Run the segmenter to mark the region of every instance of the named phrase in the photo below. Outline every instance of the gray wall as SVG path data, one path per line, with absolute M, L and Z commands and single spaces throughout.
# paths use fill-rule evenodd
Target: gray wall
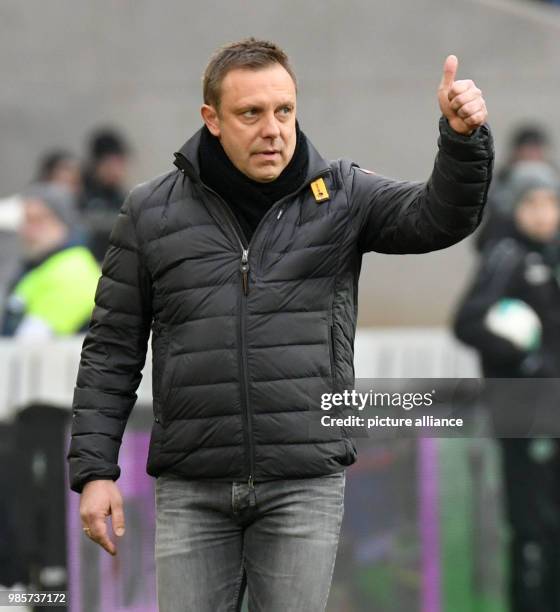
M 485 93 L 500 158 L 509 128 L 516 120 L 536 117 L 548 124 L 555 139 L 560 138 L 560 127 L 556 113 L 560 87 L 556 62 L 560 55 L 560 11 L 552 7 L 496 0 L 319 1 L 276 0 L 272 2 L 108 0 L 4 0 L 0 5 L 0 73 L 4 76 L 0 93 L 0 195 L 9 195 L 30 178 L 38 155 L 52 145 L 65 145 L 79 151 L 88 130 L 100 123 L 117 123 L 130 137 L 137 152 L 132 180 L 141 181 L 170 168 L 172 153 L 199 127 L 200 75 L 210 53 L 217 45 L 248 35 L 272 38 L 287 48 L 300 80 L 299 117 L 303 128 L 326 157 L 347 156 L 379 173 L 399 178 L 425 179 L 429 174 L 436 149 L 438 109 L 435 93 L 446 54 L 455 53 L 460 59 L 459 78 L 473 78 Z M 473 263 L 468 241 L 442 252 L 421 256 L 367 256 L 363 267 L 360 302 L 360 324 L 444 324 Z

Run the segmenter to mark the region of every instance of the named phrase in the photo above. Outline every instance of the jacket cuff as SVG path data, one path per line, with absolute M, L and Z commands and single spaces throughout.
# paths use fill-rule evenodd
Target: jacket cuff
M 493 142 L 489 126 L 486 123 L 479 127 L 469 136 L 461 134 L 452 129 L 447 118 L 442 115 L 439 121 L 439 129 L 440 135 L 438 143 L 439 147 L 444 150 L 451 156 L 460 160 L 470 160 L 489 159 L 493 158 Z
M 115 481 L 115 479 L 109 476 L 98 476 L 92 475 L 80 481 L 79 484 L 74 487 L 75 491 L 81 494 L 82 491 L 86 484 L 91 481 L 98 480 L 108 480 Z

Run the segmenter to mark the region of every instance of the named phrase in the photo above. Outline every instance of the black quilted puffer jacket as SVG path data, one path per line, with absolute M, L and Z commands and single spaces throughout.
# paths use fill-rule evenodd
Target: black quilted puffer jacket
M 308 140 L 309 166 L 306 182 L 297 190 L 274 204 L 261 221 L 248 245 L 228 204 L 199 180 L 197 155 L 199 131 L 175 155 L 176 170 L 133 188 L 118 216 L 104 261 L 90 327 L 84 341 L 73 405 L 72 442 L 68 453 L 71 487 L 79 492 L 88 480 L 119 478 L 118 453 L 125 426 L 134 404 L 152 330 L 154 422 L 146 471 L 155 477 L 166 470 L 186 478 L 253 481 L 317 476 L 341 471 L 356 460 L 356 447 L 344 428 L 317 427 L 321 394 L 354 385 L 353 346 L 356 324 L 359 274 L 363 252 L 422 253 L 451 246 L 472 232 L 479 225 L 491 177 L 494 151 L 488 126 L 480 127 L 470 138 L 455 133 L 441 117 L 439 148 L 431 178 L 425 183 L 397 181 L 366 171 L 348 160 L 325 161 Z

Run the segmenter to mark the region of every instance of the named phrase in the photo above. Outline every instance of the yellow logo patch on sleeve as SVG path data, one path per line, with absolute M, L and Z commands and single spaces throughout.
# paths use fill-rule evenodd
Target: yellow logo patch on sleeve
M 311 183 L 311 188 L 316 201 L 319 203 L 324 201 L 330 199 L 330 196 L 327 189 L 323 178 L 319 178 Z

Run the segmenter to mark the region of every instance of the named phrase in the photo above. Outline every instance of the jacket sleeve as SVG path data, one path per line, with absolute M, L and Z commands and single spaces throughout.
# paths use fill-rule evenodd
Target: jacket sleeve
M 478 350 L 482 358 L 486 361 L 499 366 L 519 367 L 530 352 L 521 349 L 505 338 L 492 333 L 486 326 L 484 320 L 490 308 L 502 298 L 508 295 L 508 288 L 512 287 L 521 273 L 523 253 L 511 240 L 505 239 L 484 252 L 482 261 L 473 281 L 461 301 L 454 318 L 453 329 L 457 338 L 466 344 Z
M 396 254 L 423 253 L 444 248 L 454 244 L 470 234 L 479 225 L 491 180 L 494 156 L 493 141 L 489 127 L 485 124 L 479 128 L 470 136 L 459 135 L 449 125 L 447 119 L 442 116 L 439 123 L 440 135 L 438 142 L 439 148 L 432 173 L 427 182 L 398 181 L 364 170 L 353 163 L 350 170 L 351 189 L 350 194 L 350 203 L 354 219 L 358 226 L 358 247 L 361 253 L 371 251 Z
M 97 286 L 91 322 L 83 344 L 73 403 L 73 416 L 70 447 L 68 452 L 70 487 L 80 493 L 86 482 L 96 479 L 117 479 L 121 473 L 117 464 L 119 448 L 128 418 L 136 400 L 136 390 L 141 380 L 151 326 L 151 285 L 149 275 L 143 262 L 132 212 L 138 188 L 129 194 L 120 211 L 110 236 L 110 242 L 102 266 L 102 275 Z

